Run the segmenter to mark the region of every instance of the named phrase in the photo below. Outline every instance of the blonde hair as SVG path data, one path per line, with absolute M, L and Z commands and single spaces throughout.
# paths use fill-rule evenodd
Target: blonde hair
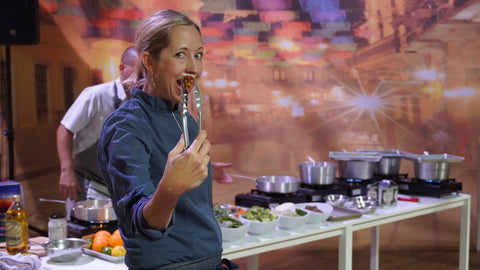
M 166 9 L 155 12 L 141 24 L 137 31 L 135 42 L 136 49 L 139 56 L 146 52 L 147 52 L 156 60 L 160 54 L 160 52 L 170 44 L 170 31 L 177 26 L 185 25 L 188 26 L 194 26 L 198 31 L 201 36 L 200 27 L 184 14 L 170 9 Z M 145 75 L 146 70 L 141 60 L 132 75 L 126 82 L 126 83 L 129 88 L 134 87 L 143 87 L 145 83 L 146 73 Z

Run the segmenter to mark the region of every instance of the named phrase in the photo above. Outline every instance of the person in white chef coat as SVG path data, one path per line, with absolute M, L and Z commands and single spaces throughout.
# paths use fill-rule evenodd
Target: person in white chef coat
M 132 45 L 123 52 L 119 66 L 119 77 L 113 81 L 88 87 L 83 90 L 65 114 L 57 130 L 57 150 L 61 168 L 59 183 L 59 189 L 61 193 L 69 202 L 87 199 L 101 199 L 109 197 L 108 191 L 104 183 L 103 177 L 99 170 L 96 154 L 98 146 L 98 142 L 103 124 L 107 117 L 127 99 L 127 94 L 122 83 L 131 75 L 139 62 L 139 58 L 135 49 Z M 69 206 L 67 210 L 67 215 L 70 211 Z

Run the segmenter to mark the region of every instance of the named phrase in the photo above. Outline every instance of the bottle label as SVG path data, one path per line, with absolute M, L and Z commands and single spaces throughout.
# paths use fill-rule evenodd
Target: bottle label
M 22 243 L 22 225 L 20 222 L 9 220 L 7 220 L 5 226 L 6 235 L 5 233 L 6 246 L 20 246 Z
M 6 213 L 4 212 L 0 212 L 0 236 L 5 236 L 5 229 L 6 221 L 5 216 L 6 218 Z

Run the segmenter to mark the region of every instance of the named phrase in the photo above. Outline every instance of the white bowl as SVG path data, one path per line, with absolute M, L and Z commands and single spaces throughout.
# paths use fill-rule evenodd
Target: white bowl
M 250 221 L 246 219 L 240 220 L 243 224 L 242 226 L 235 228 L 231 228 L 221 227 L 222 239 L 226 242 L 235 241 L 240 239 L 244 237 L 247 233 L 249 229 Z
M 275 220 L 264 222 L 262 222 L 254 220 L 250 220 L 250 225 L 248 231 L 250 234 L 257 235 L 261 235 L 269 233 L 275 230 L 279 222 L 279 218 L 278 216 Z M 248 219 L 243 218 L 241 215 L 240 219 L 243 223 L 243 220 L 248 220 Z
M 333 210 L 333 206 L 327 203 L 311 202 L 309 203 L 303 203 L 297 204 L 297 207 L 308 212 L 309 212 L 307 223 L 312 224 L 322 222 L 327 220 L 330 216 Z M 313 206 L 317 207 L 317 209 L 321 210 L 323 213 L 312 211 L 306 209 L 306 206 Z
M 309 213 L 310 212 L 304 211 L 308 213 L 302 216 L 291 216 L 279 214 L 279 227 L 282 229 L 288 229 L 286 230 L 292 229 L 296 229 L 301 227 L 306 223 L 309 218 Z

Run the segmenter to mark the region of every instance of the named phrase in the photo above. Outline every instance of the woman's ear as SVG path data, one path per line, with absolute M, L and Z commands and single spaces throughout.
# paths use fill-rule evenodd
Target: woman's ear
M 150 53 L 148 52 L 143 52 L 141 56 L 141 61 L 143 65 L 148 72 L 152 72 L 153 68 L 153 59 Z

